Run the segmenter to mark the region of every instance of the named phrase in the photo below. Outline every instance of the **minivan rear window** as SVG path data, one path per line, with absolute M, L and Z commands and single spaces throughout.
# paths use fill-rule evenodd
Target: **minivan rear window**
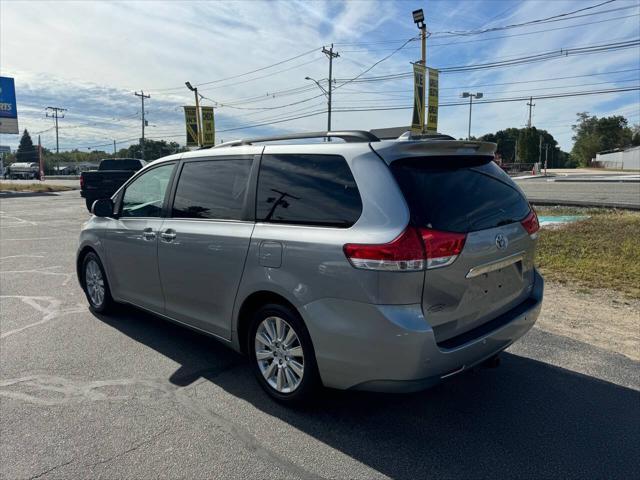
M 420 157 L 395 161 L 391 165 L 391 169 L 405 197 L 411 212 L 412 224 L 444 231 L 464 233 L 492 228 L 511 223 L 520 221 L 528 215 L 530 207 L 522 191 L 501 168 L 488 157 Z
M 361 215 L 362 203 L 356 183 L 348 165 L 343 157 L 335 155 L 265 154 L 262 158 L 259 174 L 256 207 L 256 220 L 264 222 L 347 228 L 353 225 Z

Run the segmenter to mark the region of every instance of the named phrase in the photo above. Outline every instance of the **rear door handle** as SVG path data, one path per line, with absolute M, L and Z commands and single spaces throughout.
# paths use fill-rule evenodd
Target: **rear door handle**
M 176 237 L 177 236 L 175 230 L 171 229 L 168 229 L 161 233 L 161 237 L 163 241 L 168 242 L 169 242 L 173 241 Z
M 143 239 L 146 240 L 150 241 L 155 239 L 156 238 L 156 234 L 151 227 L 146 227 L 142 232 Z

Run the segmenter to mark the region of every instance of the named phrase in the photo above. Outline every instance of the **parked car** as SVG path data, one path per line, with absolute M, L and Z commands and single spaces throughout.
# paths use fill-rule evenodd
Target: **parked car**
M 39 162 L 15 162 L 7 166 L 8 173 L 9 179 L 39 179 Z
M 116 302 L 131 304 L 214 337 L 250 357 L 258 382 L 271 396 L 284 403 L 307 400 L 320 385 L 341 389 L 388 391 L 417 391 L 493 358 L 530 329 L 540 313 L 544 281 L 533 265 L 539 225 L 537 218 L 519 187 L 492 161 L 495 144 L 442 138 L 383 142 L 367 132 L 349 131 L 254 139 L 166 157 L 144 167 L 111 198 L 94 203 L 93 216 L 82 228 L 77 258 L 77 275 L 93 311 L 104 312 Z M 268 140 L 304 139 L 313 136 L 341 137 L 347 141 L 312 144 L 268 144 Z
M 146 164 L 144 160 L 136 159 L 123 158 L 119 159 L 105 159 L 100 162 L 97 171 L 90 171 L 82 172 L 80 176 L 81 195 L 85 200 L 87 209 L 90 211 L 92 205 L 95 200 L 109 198 L 134 174 Z

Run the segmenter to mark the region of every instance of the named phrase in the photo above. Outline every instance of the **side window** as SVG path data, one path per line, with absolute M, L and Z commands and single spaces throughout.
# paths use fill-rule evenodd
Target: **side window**
M 162 213 L 162 208 L 166 192 L 175 164 L 168 164 L 151 169 L 144 173 L 127 186 L 122 201 L 121 217 L 160 217 Z
M 362 202 L 354 179 L 344 157 L 332 155 L 263 155 L 259 174 L 256 217 L 258 221 L 347 228 L 356 222 L 362 212 Z
M 188 162 L 184 164 L 177 186 L 172 212 L 172 216 L 176 218 L 219 219 L 240 220 L 243 212 L 250 171 L 253 160 L 248 158 Z

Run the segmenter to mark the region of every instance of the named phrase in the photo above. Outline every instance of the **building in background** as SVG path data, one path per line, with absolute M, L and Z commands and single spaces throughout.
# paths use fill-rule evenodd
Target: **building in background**
M 625 170 L 640 170 L 640 145 L 623 149 L 619 149 L 611 151 L 600 152 L 596 154 L 595 165 L 601 168 L 607 168 Z

